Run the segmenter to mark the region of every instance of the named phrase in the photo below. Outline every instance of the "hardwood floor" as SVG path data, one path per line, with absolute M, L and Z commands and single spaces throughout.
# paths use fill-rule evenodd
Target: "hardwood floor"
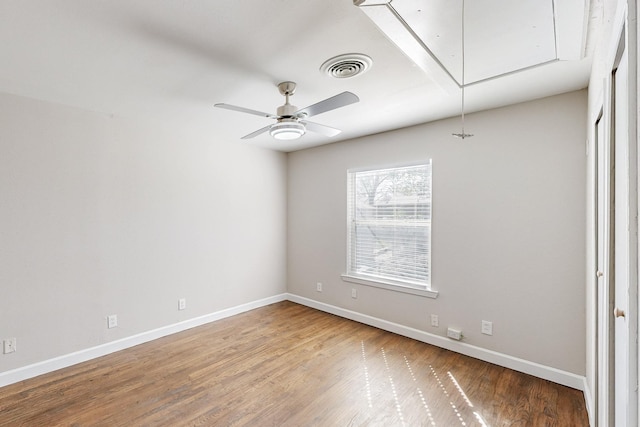
M 400 426 L 562 426 L 588 426 L 587 416 L 582 392 L 539 379 L 289 302 L 282 302 L 219 321 L 0 389 L 0 426 Z

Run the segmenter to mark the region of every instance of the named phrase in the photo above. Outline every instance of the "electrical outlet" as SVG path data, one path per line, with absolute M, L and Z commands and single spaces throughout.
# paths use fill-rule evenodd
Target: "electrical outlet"
M 118 323 L 117 319 L 117 315 L 109 315 L 107 318 L 107 325 L 109 329 L 117 327 Z
M 439 325 L 439 318 L 437 314 L 431 314 L 431 326 L 434 327 L 438 327 Z
M 178 301 L 178 310 L 185 310 L 186 308 L 186 299 L 184 298 L 180 298 Z
M 323 288 L 323 286 L 321 282 L 317 282 L 316 284 L 316 288 L 317 292 L 322 292 Z
M 481 327 L 481 333 L 487 335 L 492 335 L 492 323 L 493 322 L 489 321 L 482 320 Z
M 3 353 L 6 354 L 15 352 L 17 349 L 16 344 L 17 346 L 16 338 L 8 338 L 3 341 Z
M 461 340 L 462 338 L 462 332 L 459 330 L 452 328 L 448 328 L 447 331 L 447 337 L 451 338 L 455 340 Z
M 352 298 L 356 299 L 357 297 L 357 290 L 354 288 L 352 288 L 351 293 Z

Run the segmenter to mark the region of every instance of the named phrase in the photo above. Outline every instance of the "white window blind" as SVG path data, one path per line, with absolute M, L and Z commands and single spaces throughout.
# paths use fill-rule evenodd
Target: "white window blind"
M 430 288 L 431 189 L 431 159 L 421 164 L 401 167 L 372 170 L 348 172 L 348 248 L 347 275 L 374 280 L 378 279 L 384 282 L 423 289 Z

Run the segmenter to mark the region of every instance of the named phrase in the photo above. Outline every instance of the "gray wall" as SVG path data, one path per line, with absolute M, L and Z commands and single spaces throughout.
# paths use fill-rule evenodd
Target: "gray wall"
M 582 91 L 468 116 L 467 130 L 477 135 L 462 142 L 449 135 L 459 131 L 459 119 L 448 120 L 284 155 L 234 142 L 215 141 L 213 130 L 173 128 L 170 124 L 142 123 L 8 95 L 0 95 L 0 338 L 18 337 L 18 352 L 0 356 L 0 372 L 27 365 L 281 293 L 287 292 L 444 336 L 446 325 L 461 328 L 470 344 L 582 375 L 585 370 L 584 266 L 586 93 Z M 432 299 L 346 283 L 341 280 L 346 258 L 346 169 L 399 163 L 422 158 L 433 158 L 433 286 L 441 295 Z M 494 322 L 493 337 L 479 334 L 482 319 Z M 106 329 L 106 315 L 118 314 L 119 328 Z M 440 316 L 440 328 L 427 326 L 431 312 Z M 177 311 L 177 299 L 187 298 L 187 311 Z M 325 285 L 322 294 L 314 290 L 318 280 Z M 359 288 L 358 299 L 351 299 L 351 287 Z
M 466 130 L 476 136 L 463 141 L 452 138 L 451 133 L 460 130 L 460 119 L 447 120 L 288 154 L 288 291 L 293 294 L 443 336 L 447 326 L 462 328 L 466 343 L 581 375 L 585 375 L 585 149 L 587 105 L 585 90 L 467 116 Z M 339 278 L 346 268 L 346 171 L 350 168 L 391 165 L 426 158 L 433 158 L 432 284 L 440 295 L 433 299 L 344 282 Z M 493 321 L 493 337 L 480 334 L 481 319 Z M 429 317 L 432 313 L 440 316 L 440 328 L 429 327 Z M 323 293 L 316 292 L 316 281 L 324 283 Z M 351 288 L 358 288 L 358 299 L 351 299 Z
M 7 95 L 0 95 L 0 339 L 16 336 L 18 352 L 0 356 L 0 372 L 34 363 L 281 293 L 286 292 L 286 154 L 251 147 L 238 141 L 224 142 L 211 137 L 215 129 L 177 129 L 166 123 L 143 123 Z M 119 328 L 106 330 L 106 315 L 118 314 Z M 187 310 L 178 311 L 177 306 L 179 297 L 187 298 Z

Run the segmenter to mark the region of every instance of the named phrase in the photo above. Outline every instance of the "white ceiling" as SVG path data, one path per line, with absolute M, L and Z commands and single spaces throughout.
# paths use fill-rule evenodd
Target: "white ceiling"
M 284 151 L 291 151 L 449 117 L 460 114 L 461 48 L 461 0 L 365 0 L 358 7 L 350 0 L 108 0 L 3 0 L 0 4 L 0 91 L 123 117 L 154 122 L 170 122 L 211 134 L 211 141 L 228 140 Z M 589 41 L 596 29 L 586 0 L 466 0 L 465 19 L 465 110 L 469 113 L 587 87 L 590 68 Z M 295 141 L 275 141 L 266 133 L 245 142 L 239 138 L 270 123 L 270 119 L 212 107 L 216 103 L 228 103 L 271 113 L 284 101 L 275 85 L 288 79 L 299 84 L 291 102 L 301 108 L 347 90 L 359 95 L 361 102 L 314 117 L 312 121 L 344 130 L 333 139 L 310 133 Z M 433 55 L 418 65 L 395 44 L 407 34 L 384 34 L 376 22 L 391 11 L 403 19 Z M 361 53 L 372 57 L 373 65 L 366 73 L 349 79 L 335 79 L 318 70 L 328 58 L 347 53 Z

